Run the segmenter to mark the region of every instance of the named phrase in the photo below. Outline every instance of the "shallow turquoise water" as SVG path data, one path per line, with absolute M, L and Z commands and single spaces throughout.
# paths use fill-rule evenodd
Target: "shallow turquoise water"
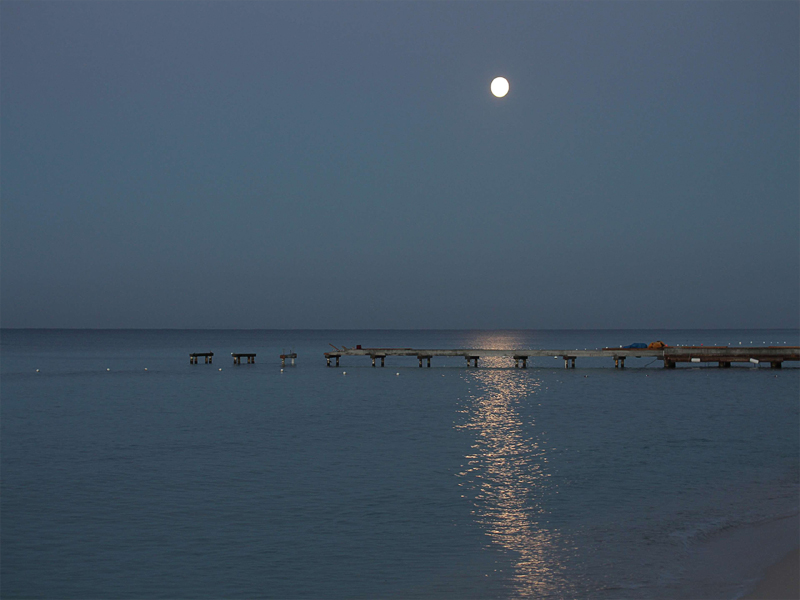
M 696 565 L 708 543 L 724 533 L 797 512 L 800 370 L 743 366 L 723 370 L 705 366 L 665 370 L 651 359 L 628 360 L 626 370 L 614 370 L 611 360 L 579 359 L 577 369 L 565 371 L 561 360 L 535 359 L 528 370 L 513 369 L 513 359 L 482 359 L 480 369 L 465 369 L 463 359 L 434 359 L 432 369 L 418 369 L 416 359 L 387 358 L 387 368 L 371 368 L 368 358 L 344 358 L 340 368 L 326 368 L 323 355 L 331 343 L 349 346 L 591 348 L 662 339 L 669 344 L 798 345 L 798 331 L 77 331 L 1 331 L 2 597 L 116 598 L 263 597 L 290 598 L 467 597 L 620 598 L 734 597 L 748 574 L 709 570 L 698 580 Z M 232 366 L 229 352 L 258 352 L 257 364 Z M 215 351 L 214 364 L 189 365 L 188 352 Z M 297 351 L 297 366 L 280 369 L 279 353 Z

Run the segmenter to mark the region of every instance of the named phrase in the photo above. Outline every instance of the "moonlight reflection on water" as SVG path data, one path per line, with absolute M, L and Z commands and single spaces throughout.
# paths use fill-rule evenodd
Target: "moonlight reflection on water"
M 517 408 L 521 401 L 530 401 L 540 388 L 541 382 L 527 372 L 493 368 L 506 365 L 508 358 L 485 359 L 484 369 L 468 372 L 464 376 L 471 384 L 471 394 L 465 410 L 467 421 L 462 427 L 475 432 L 473 453 L 467 456 L 466 468 L 458 475 L 464 479 L 462 485 L 471 492 L 475 507 L 475 518 L 495 546 L 509 555 L 513 572 L 507 575 L 513 596 L 544 597 L 564 592 L 566 583 L 563 579 L 563 569 L 555 549 L 563 543 L 560 533 L 546 524 L 546 512 L 542 502 L 544 492 L 550 488 L 546 452 L 534 423 L 524 423 Z

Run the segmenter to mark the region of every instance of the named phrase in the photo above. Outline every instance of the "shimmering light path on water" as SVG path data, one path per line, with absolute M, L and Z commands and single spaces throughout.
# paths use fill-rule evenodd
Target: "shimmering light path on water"
M 322 357 L 328 343 L 433 347 L 592 347 L 662 339 L 671 343 L 726 344 L 760 334 L 797 344 L 797 332 L 339 332 L 211 331 L 207 332 L 2 331 L 2 595 L 74 598 L 211 597 L 353 598 L 388 597 L 565 597 L 628 598 L 733 597 L 761 568 L 747 563 L 735 574 L 714 567 L 705 550 L 723 535 L 793 513 L 798 503 L 798 402 L 800 368 L 680 368 L 671 372 L 642 360 L 619 372 L 602 360 L 597 368 L 565 370 L 557 360 L 518 371 L 510 359 L 484 359 L 481 369 L 465 369 L 460 360 L 421 370 L 413 358 L 383 370 L 357 365 L 328 370 Z M 188 365 L 188 353 L 209 348 L 222 357 L 234 351 L 258 352 L 256 365 Z M 291 349 L 298 353 L 298 366 L 280 371 L 279 353 Z

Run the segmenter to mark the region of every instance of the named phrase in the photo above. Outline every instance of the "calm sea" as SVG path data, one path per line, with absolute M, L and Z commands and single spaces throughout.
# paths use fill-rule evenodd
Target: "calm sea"
M 709 364 L 668 370 L 652 359 L 630 359 L 621 371 L 608 359 L 578 359 L 576 370 L 564 370 L 562 359 L 534 359 L 529 370 L 513 369 L 513 359 L 482 359 L 480 369 L 466 369 L 464 359 L 434 358 L 432 368 L 418 368 L 416 359 L 388 358 L 386 368 L 371 368 L 369 358 L 343 358 L 340 368 L 327 368 L 323 354 L 330 344 L 435 348 L 593 348 L 659 340 L 674 345 L 799 345 L 798 330 L 726 331 L 173 331 L 3 330 L 0 336 L 2 473 L 0 583 L 3 598 L 732 598 L 753 582 L 764 565 L 777 559 L 797 541 L 800 370 L 794 362 L 779 370 L 749 364 L 723 370 Z M 257 352 L 257 364 L 233 366 L 230 352 Z M 189 365 L 189 352 L 215 351 L 214 364 Z M 280 352 L 297 351 L 297 364 L 280 369 Z

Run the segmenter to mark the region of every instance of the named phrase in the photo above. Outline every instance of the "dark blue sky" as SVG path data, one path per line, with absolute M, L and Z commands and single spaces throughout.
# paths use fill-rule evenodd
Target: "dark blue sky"
M 1 320 L 4 327 L 475 328 L 697 327 L 797 327 L 800 319 L 800 151 L 799 2 L 428 3 L 424 2 L 4 2 L 0 3 Z M 491 97 L 488 84 L 497 75 L 508 77 L 512 89 L 505 99 Z

